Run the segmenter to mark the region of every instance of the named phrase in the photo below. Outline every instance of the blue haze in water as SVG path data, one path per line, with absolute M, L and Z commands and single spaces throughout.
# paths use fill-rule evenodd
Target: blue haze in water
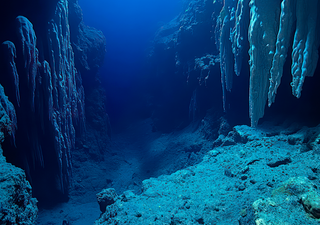
M 100 69 L 100 76 L 103 84 L 106 90 L 107 102 L 107 110 L 111 119 L 111 123 L 116 123 L 124 117 L 128 117 L 128 112 L 134 103 L 134 99 L 137 86 L 141 80 L 141 77 L 144 72 L 143 67 L 150 47 L 156 31 L 163 25 L 167 23 L 181 12 L 184 0 L 139 0 L 135 1 L 129 0 L 78 0 L 83 12 L 83 18 L 86 25 L 96 28 L 102 31 L 106 38 L 106 52 L 104 63 Z

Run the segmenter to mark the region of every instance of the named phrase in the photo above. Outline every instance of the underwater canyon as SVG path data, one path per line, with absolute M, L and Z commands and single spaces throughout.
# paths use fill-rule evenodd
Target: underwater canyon
M 319 167 L 320 151 L 320 65 L 319 60 L 320 34 L 320 0 L 284 0 L 242 0 L 110 1 L 93 3 L 77 0 L 22 1 L 13 0 L 0 9 L 0 143 L 0 224 L 42 224 L 46 225 L 115 224 L 198 224 L 217 225 L 318 224 L 320 217 L 320 171 Z

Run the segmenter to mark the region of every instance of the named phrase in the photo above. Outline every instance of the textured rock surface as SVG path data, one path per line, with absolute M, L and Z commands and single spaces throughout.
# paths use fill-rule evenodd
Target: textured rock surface
M 97 220 L 96 224 L 206 224 L 232 225 L 237 224 L 251 225 L 256 224 L 290 224 L 294 225 L 303 224 L 313 225 L 318 224 L 317 215 L 318 217 L 318 196 L 316 188 L 319 184 L 318 173 L 319 150 L 316 146 L 305 153 L 304 148 L 307 138 L 303 141 L 295 144 L 289 143 L 289 136 L 302 133 L 307 137 L 313 131 L 319 131 L 319 127 L 311 128 L 302 128 L 293 124 L 289 126 L 275 126 L 271 124 L 264 124 L 255 129 L 247 126 L 237 126 L 226 136 L 234 141 L 233 145 L 217 147 L 205 155 L 202 162 L 172 174 L 149 179 L 143 181 L 143 190 L 141 194 L 136 194 L 131 191 L 124 192 L 114 203 L 106 208 L 106 212 Z M 289 162 L 271 167 L 268 165 L 270 161 L 277 158 L 289 158 Z
M 249 30 L 249 39 L 250 47 L 249 51 L 250 59 L 250 81 L 249 104 L 249 110 L 252 126 L 256 126 L 258 124 L 258 120 L 263 117 L 268 96 L 268 92 L 270 76 L 270 70 L 272 65 L 273 55 L 276 43 L 277 34 L 278 20 L 270 20 L 270 18 L 280 18 L 280 2 L 276 0 L 271 2 L 261 1 L 252 1 L 250 12 L 250 18 L 251 18 Z
M 1 145 L 0 146 L 0 224 L 34 225 L 37 215 L 37 200 L 33 198 L 30 184 L 26 179 L 25 172 L 21 169 L 16 167 L 11 164 L 6 162 Z M 4 141 L 6 135 L 9 139 L 9 134 L 13 134 L 15 131 L 16 122 L 15 111 L 11 102 L 10 103 L 4 93 L 3 87 L 0 84 L 0 144 Z
M 100 210 L 103 214 L 106 210 L 106 207 L 110 205 L 114 204 L 117 199 L 118 196 L 117 195 L 115 189 L 111 188 L 107 189 L 105 189 L 100 192 L 96 195 L 97 197 L 97 201 L 100 207 Z
M 8 79 L 3 78 L 2 77 L 1 82 L 5 87 L 7 83 L 8 83 L 14 86 L 15 88 L 14 92 L 17 104 L 19 107 L 20 101 L 19 81 L 19 78 L 17 70 L 15 61 L 17 56 L 16 53 L 16 49 L 14 44 L 10 41 L 6 41 L 2 43 L 2 52 L 4 53 L 3 57 L 6 62 L 5 65 L 7 63 L 6 68 L 2 71 L 12 77 Z M 14 97 L 11 98 L 14 99 Z
M 0 129 L 1 133 L 0 134 L 0 143 L 4 142 L 5 135 L 12 135 L 13 138 L 15 136 L 15 132 L 17 128 L 17 123 L 16 112 L 12 103 L 9 101 L 7 96 L 5 94 L 4 89 L 0 84 L 0 117 L 1 115 L 0 122 Z
M 209 96 L 221 96 L 220 74 L 218 50 L 216 48 L 213 28 L 217 16 L 222 6 L 220 0 L 213 4 L 211 1 L 198 0 L 190 2 L 181 14 L 169 23 L 165 25 L 157 32 L 149 59 L 150 74 L 153 74 L 150 83 L 150 93 L 153 97 L 150 103 L 153 113 L 153 117 L 156 130 L 168 132 L 176 128 L 183 128 L 191 122 L 196 121 L 205 116 L 206 110 L 212 107 L 216 108 L 216 113 L 222 113 L 222 103 L 221 98 L 217 99 L 208 97 Z
M 85 25 L 82 20 L 82 11 L 77 0 L 72 0 L 70 3 L 70 12 L 71 40 L 75 55 L 75 63 L 78 70 L 81 75 L 85 94 L 86 130 L 77 140 L 77 151 L 73 151 L 74 160 L 76 164 L 81 163 L 77 160 L 84 157 L 81 155 L 88 155 L 89 159 L 95 162 L 99 161 L 103 161 L 103 152 L 108 148 L 110 141 L 111 130 L 109 118 L 105 108 L 106 100 L 106 95 L 100 81 L 100 75 L 98 70 L 103 62 L 106 51 L 106 40 L 102 32 Z
M 104 110 L 104 99 L 97 76 L 97 72 L 105 53 L 105 39 L 102 33 L 92 28 L 85 26 L 82 21 L 82 13 L 77 1 L 60 0 L 47 2 L 47 5 L 35 2 L 25 7 L 28 13 L 22 14 L 30 17 L 19 16 L 15 19 L 10 15 L 25 11 L 17 7 L 18 9 L 8 8 L 10 16 L 5 20 L 14 27 L 6 27 L 7 32 L 0 35 L 0 39 L 7 37 L 12 41 L 5 41 L 2 46 L 1 63 L 0 67 L 5 74 L 0 81 L 8 92 L 9 100 L 12 101 L 16 110 L 19 129 L 16 134 L 16 144 L 8 140 L 4 143 L 5 154 L 9 160 L 25 170 L 34 187 L 34 193 L 41 199 L 51 198 L 46 194 L 46 190 L 55 194 L 55 198 L 48 202 L 67 200 L 72 170 L 71 159 L 71 152 L 75 147 L 76 134 L 80 135 L 85 129 L 85 93 L 82 84 L 82 76 L 87 86 L 87 93 L 95 93 L 90 98 L 93 105 L 89 109 L 96 112 L 95 116 L 89 115 L 91 125 L 98 116 L 102 118 L 99 123 L 104 119 L 103 136 L 107 137 L 108 125 L 108 118 Z M 30 13 L 32 4 L 34 8 L 34 13 Z M 103 138 L 105 144 L 109 139 Z M 98 90 L 98 96 L 94 90 Z
M 309 180 L 305 177 L 293 177 L 284 182 L 283 184 L 272 192 L 272 197 L 258 200 L 254 202 L 252 206 L 254 210 L 255 214 L 255 221 L 257 225 L 270 224 L 314 224 L 319 217 L 319 206 L 320 202 L 319 195 L 315 188 L 316 186 Z
M 161 77 L 157 83 L 158 92 L 162 93 L 162 89 L 169 90 L 171 98 L 156 99 L 158 93 L 152 93 L 155 97 L 154 115 L 155 121 L 155 126 L 162 130 L 161 125 L 165 124 L 165 120 L 173 118 L 181 124 L 187 124 L 186 106 L 189 102 L 189 108 L 196 108 L 200 117 L 203 116 L 202 111 L 214 106 L 218 113 L 221 109 L 221 103 L 227 116 L 235 118 L 235 124 L 244 123 L 244 115 L 251 118 L 251 126 L 256 126 L 266 111 L 265 106 L 269 98 L 269 107 L 274 101 L 282 76 L 290 76 L 290 69 L 288 65 L 291 63 L 292 83 L 286 78 L 283 88 L 281 102 L 286 101 L 290 107 L 304 111 L 304 118 L 308 113 L 307 107 L 315 111 L 314 118 L 319 110 L 306 102 L 318 98 L 319 94 L 316 90 L 310 90 L 310 83 L 305 92 L 309 95 L 304 104 L 292 97 L 287 87 L 290 82 L 294 96 L 300 98 L 303 85 L 306 77 L 313 76 L 317 68 L 319 55 L 318 49 L 320 44 L 318 32 L 320 28 L 320 16 L 315 13 L 319 9 L 320 5 L 318 1 L 311 1 L 303 7 L 303 1 L 279 1 L 269 2 L 258 0 L 234 0 L 222 1 L 192 0 L 180 15 L 159 30 L 155 38 L 154 45 L 150 59 L 155 77 Z M 210 62 L 208 57 L 205 70 L 197 70 L 197 62 L 208 55 L 217 57 L 216 64 L 220 67 L 218 72 L 216 66 Z M 172 111 L 179 112 L 180 118 L 175 117 L 174 113 L 166 116 L 166 108 L 173 109 Z M 277 104 L 279 114 L 287 109 Z M 292 61 L 286 60 L 287 54 L 291 54 Z M 246 112 L 242 108 L 250 102 Z M 179 104 L 179 109 L 174 108 L 174 104 Z M 216 87 L 218 83 L 222 83 L 222 87 Z M 247 74 L 250 74 L 249 87 Z M 221 77 L 221 81 L 216 80 L 217 76 Z M 212 99 L 211 103 L 203 99 Z M 250 59 L 246 58 L 248 51 Z M 244 76 L 235 77 L 234 74 Z M 301 104 L 300 108 L 295 104 Z M 204 85 L 207 90 L 203 91 Z M 315 93 L 317 97 L 310 94 Z M 287 114 L 292 113 L 288 110 Z
M 25 172 L 21 169 L 16 167 L 11 164 L 7 163 L 2 155 L 2 150 L 1 148 L 0 165 L 0 224 L 34 225 L 36 220 L 38 211 L 37 206 L 37 200 L 34 198 L 32 198 L 32 192 L 31 187 L 29 183 L 26 179 Z
M 318 62 L 319 35 L 320 25 L 320 19 L 317 13 L 320 9 L 320 5 L 317 0 L 308 2 L 306 5 L 304 1 L 285 1 L 280 2 L 276 1 L 273 3 L 258 0 L 250 1 L 251 13 L 251 18 L 249 30 L 249 35 L 250 47 L 249 51 L 250 59 L 250 94 L 249 98 L 250 104 L 250 115 L 252 126 L 257 125 L 259 119 L 263 117 L 267 99 L 269 99 L 269 107 L 275 100 L 275 96 L 279 87 L 288 50 L 291 38 L 294 36 L 294 40 L 292 46 L 292 62 L 291 71 L 293 79 L 290 84 L 292 87 L 292 94 L 300 99 L 303 84 L 306 76 L 313 76 Z
M 70 152 L 75 144 L 75 125 L 84 126 L 84 94 L 81 82 L 81 78 L 77 73 L 74 63 L 74 58 L 70 40 L 70 35 L 68 17 L 68 1 L 59 1 L 56 6 L 55 14 L 48 26 L 48 31 L 47 36 L 40 36 L 40 44 L 37 43 L 37 38 L 33 25 L 26 17 L 18 16 L 15 22 L 17 30 L 17 55 L 20 93 L 22 94 L 20 108 L 18 98 L 14 101 L 16 107 L 18 123 L 20 128 L 17 132 L 17 142 L 12 151 L 6 153 L 11 161 L 25 169 L 31 178 L 35 178 L 33 182 L 37 194 L 45 189 L 44 185 L 49 185 L 48 189 L 56 187 L 62 196 L 67 196 L 71 171 L 71 163 Z M 42 183 L 38 177 L 41 174 L 46 174 L 46 179 L 49 177 L 56 177 L 59 179 L 53 179 L 46 184 Z M 43 37 L 48 37 L 48 46 L 50 54 L 37 50 L 44 48 Z M 51 170 L 44 169 L 44 164 L 50 159 L 53 163 Z M 15 158 L 17 155 L 26 158 L 22 160 Z M 52 185 L 57 181 L 58 185 Z

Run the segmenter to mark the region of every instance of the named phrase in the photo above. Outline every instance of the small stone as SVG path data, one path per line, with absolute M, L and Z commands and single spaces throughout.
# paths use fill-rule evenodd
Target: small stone
M 106 207 L 113 204 L 116 200 L 118 196 L 117 195 L 115 189 L 111 188 L 109 188 L 101 191 L 100 193 L 96 194 L 97 200 L 100 207 L 100 210 L 103 214 L 106 210 Z

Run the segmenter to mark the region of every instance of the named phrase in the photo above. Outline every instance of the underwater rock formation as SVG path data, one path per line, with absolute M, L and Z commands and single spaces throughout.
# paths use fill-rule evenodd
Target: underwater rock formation
M 14 107 L 12 103 L 9 101 L 7 96 L 5 94 L 4 89 L 0 84 L 0 108 L 1 116 L 0 123 L 1 127 L 0 132 L 1 130 L 0 139 L 1 144 L 4 140 L 5 135 L 15 135 L 15 132 L 17 128 L 17 123 L 16 112 Z
M 263 117 L 266 103 L 268 97 L 268 93 L 270 74 L 270 69 L 272 64 L 274 48 L 275 49 L 277 33 L 278 21 L 274 19 L 280 16 L 280 2 L 277 0 L 271 2 L 261 1 L 251 1 L 251 19 L 248 33 L 250 46 L 249 52 L 250 58 L 249 65 L 250 63 L 250 80 L 249 103 L 249 113 L 251 120 L 251 126 L 255 127 L 258 123 L 258 120 Z
M 105 189 L 101 191 L 101 192 L 96 195 L 98 203 L 100 207 L 100 210 L 103 214 L 106 210 L 106 207 L 113 204 L 117 199 L 118 197 L 116 193 L 115 189 L 111 188 L 107 189 Z
M 21 224 L 30 225 L 34 224 L 37 217 L 37 200 L 33 198 L 30 184 L 26 179 L 25 173 L 22 169 L 18 168 L 7 162 L 3 154 L 2 146 L 0 144 L 0 197 L 0 224 Z M 0 84 L 0 143 L 2 144 L 6 136 L 13 135 L 16 129 L 16 116 L 14 107 L 5 94 L 2 86 Z
M 16 54 L 16 49 L 14 44 L 10 41 L 6 41 L 2 43 L 2 50 L 4 54 L 4 58 L 8 59 L 7 60 L 6 65 L 7 63 L 7 73 L 12 77 L 9 82 L 13 83 L 15 87 L 15 93 L 16 101 L 18 106 L 20 105 L 20 101 L 19 82 L 19 78 L 16 66 L 15 59 L 17 57 Z
M 217 1 L 211 2 L 209 1 L 200 0 L 196 1 L 191 1 L 182 13 L 176 18 L 159 30 L 155 38 L 154 47 L 150 55 L 150 67 L 157 69 L 153 73 L 158 77 L 162 77 L 164 85 L 163 89 L 167 91 L 172 89 L 169 84 L 175 83 L 173 87 L 178 94 L 171 91 L 170 99 L 165 102 L 160 102 L 154 110 L 154 114 L 156 121 L 160 120 L 164 124 L 164 119 L 160 118 L 163 114 L 163 108 L 171 101 L 177 98 L 175 104 L 181 104 L 181 102 L 188 102 L 189 112 L 196 111 L 198 119 L 204 116 L 206 110 L 212 107 L 216 109 L 216 113 L 230 112 L 232 109 L 227 101 L 229 97 L 231 102 L 230 90 L 232 90 L 234 74 L 239 75 L 242 69 L 242 63 L 247 45 L 247 33 L 249 21 L 249 7 L 248 0 L 242 1 Z M 237 113 L 240 121 L 242 121 L 246 112 L 242 110 Z M 171 117 L 173 117 L 173 113 L 186 107 L 180 105 L 179 109 L 171 110 Z M 174 122 L 181 120 L 184 112 L 179 112 L 179 118 L 175 118 Z M 237 91 L 236 95 L 243 97 L 247 93 Z M 212 57 L 215 58 L 214 63 L 210 62 Z M 222 92 L 222 105 L 220 98 Z M 247 85 L 241 85 L 243 89 Z M 165 119 L 171 119 L 168 115 Z M 242 79 L 246 79 L 241 77 L 236 80 Z
M 36 27 L 26 16 L 19 16 L 9 22 L 15 26 L 17 32 L 9 33 L 15 30 L 9 27 L 6 36 L 12 40 L 3 42 L 1 49 L 3 75 L 0 80 L 8 93 L 9 99 L 14 105 L 3 105 L 8 110 L 8 114 L 14 123 L 11 134 L 15 134 L 15 142 L 6 139 L 4 146 L 4 153 L 9 161 L 24 169 L 33 187 L 35 196 L 40 199 L 45 199 L 56 198 L 49 201 L 60 201 L 67 198 L 70 186 L 72 172 L 71 157 L 71 151 L 75 148 L 76 134 L 81 135 L 85 129 L 85 94 L 81 75 L 85 74 L 85 83 L 90 86 L 90 90 L 95 90 L 99 85 L 97 74 L 98 69 L 102 62 L 105 51 L 105 39 L 102 33 L 83 24 L 82 17 L 77 17 L 77 13 L 82 15 L 77 1 L 59 0 L 46 5 L 40 4 L 36 5 L 47 12 L 53 12 L 45 15 L 25 13 L 36 22 Z M 99 94 L 98 99 L 92 100 L 96 103 L 105 101 Z M 107 114 L 104 110 L 103 114 L 106 126 L 108 121 Z M 101 111 L 105 109 L 100 104 L 97 108 Z M 109 127 L 105 127 L 106 134 Z
M 223 138 L 220 145 L 208 151 L 201 162 L 177 171 L 169 175 L 164 175 L 142 181 L 142 194 L 136 194 L 131 189 L 116 197 L 111 189 L 104 190 L 96 196 L 101 206 L 102 195 L 109 200 L 108 204 L 104 204 L 100 218 L 96 221 L 95 225 L 118 224 L 142 224 L 220 224 L 224 225 L 237 224 L 255 225 L 270 224 L 303 224 L 314 225 L 318 224 L 319 212 L 319 193 L 317 189 L 319 185 L 319 156 L 320 145 L 319 140 L 320 126 L 309 128 L 290 123 L 279 126 L 266 123 L 257 128 L 253 128 L 245 125 L 236 126 Z
M 293 32 L 296 29 L 292 49 L 292 62 L 291 71 L 293 78 L 291 85 L 293 95 L 299 98 L 301 94 L 302 86 L 306 76 L 313 76 L 318 62 L 318 50 L 320 42 L 318 32 L 320 29 L 320 20 L 317 12 L 320 8 L 318 0 L 308 2 L 305 6 L 303 1 L 288 1 L 284 0 L 280 3 L 279 1 L 269 2 L 256 0 L 250 1 L 238 1 L 237 9 L 235 9 L 236 1 L 224 1 L 224 5 L 217 21 L 217 26 L 220 26 L 218 36 L 216 39 L 220 45 L 220 57 L 221 79 L 223 89 L 223 102 L 225 110 L 225 96 L 224 89 L 231 91 L 233 73 L 228 69 L 232 67 L 232 58 L 231 49 L 235 55 L 234 59 L 235 63 L 234 69 L 236 74 L 239 75 L 241 70 L 242 57 L 244 44 L 244 31 L 247 23 L 245 18 L 249 16 L 247 12 L 250 5 L 250 23 L 248 33 L 248 38 L 250 45 L 249 51 L 250 79 L 249 104 L 249 114 L 252 126 L 257 126 L 259 119 L 263 117 L 267 98 L 269 107 L 275 100 L 275 96 L 281 80 L 283 69 Z M 232 21 L 231 18 L 237 22 Z
M 214 34 L 215 20 L 221 11 L 222 5 L 220 1 L 216 1 L 213 5 L 211 1 L 198 0 L 200 1 L 191 1 L 181 14 L 169 23 L 165 25 L 157 32 L 152 50 L 149 57 L 149 74 L 154 74 L 154 77 L 150 78 L 150 94 L 152 97 L 151 107 L 154 123 L 154 129 L 167 132 L 177 128 L 181 129 L 193 121 L 196 121 L 205 116 L 206 110 L 212 107 L 216 108 L 218 115 L 223 113 L 221 99 L 209 98 L 207 96 L 221 96 L 221 83 L 218 52 L 215 41 Z
M 51 203 L 67 200 L 72 177 L 71 152 L 75 149 L 76 141 L 76 136 L 81 137 L 86 131 L 86 127 L 89 127 L 88 136 L 89 141 L 101 139 L 100 148 L 96 147 L 98 155 L 109 141 L 108 134 L 110 130 L 108 116 L 104 111 L 105 97 L 98 78 L 98 70 L 103 61 L 106 41 L 101 31 L 85 26 L 82 20 L 82 12 L 77 0 L 52 0 L 45 3 L 35 2 L 16 8 L 12 4 L 8 10 L 8 14 L 0 24 L 6 30 L 0 36 L 0 40 L 5 40 L 1 46 L 1 60 L 0 67 L 2 75 L 0 81 L 13 105 L 3 105 L 14 123 L 11 125 L 13 141 L 7 138 L 3 144 L 4 154 L 11 163 L 25 170 L 27 176 L 33 188 L 33 192 L 41 204 Z M 85 111 L 91 112 L 86 122 Z M 97 122 L 100 127 L 95 132 Z M 85 98 L 86 93 L 90 99 Z
M 106 94 L 100 80 L 99 69 L 103 62 L 106 51 L 106 38 L 102 32 L 92 27 L 90 27 L 84 24 L 82 12 L 77 0 L 71 0 L 69 3 L 69 17 L 71 33 L 71 42 L 75 57 L 75 64 L 78 71 L 81 75 L 82 83 L 85 95 L 86 127 L 86 132 L 85 132 L 77 138 L 76 143 L 77 148 L 74 152 L 73 159 L 77 159 L 80 155 L 88 155 L 87 146 L 90 146 L 90 153 L 87 157 L 95 161 L 99 161 L 103 160 L 103 153 L 108 146 L 110 142 L 111 128 L 108 114 L 106 112 Z
M 284 224 L 291 220 L 298 224 L 312 224 L 314 220 L 320 218 L 320 213 L 319 204 L 320 196 L 313 183 L 306 177 L 292 177 L 286 181 L 278 188 L 272 191 L 272 197 L 269 198 L 256 200 L 252 205 L 255 213 L 255 220 L 256 224 Z M 306 212 L 309 217 L 306 216 Z
M 231 91 L 232 87 L 234 73 L 239 77 L 242 68 L 243 48 L 245 44 L 245 36 L 247 31 L 248 13 L 248 0 L 239 0 L 238 2 L 234 0 L 226 0 L 224 4 L 218 17 L 216 20 L 215 35 L 216 45 L 219 50 L 220 54 L 220 60 L 221 80 L 223 96 L 223 107 L 226 112 L 226 95 L 225 91 Z
M 319 33 L 320 27 L 320 18 L 318 14 L 320 7 L 320 3 L 316 0 L 305 2 L 300 0 L 292 1 L 293 2 L 284 0 L 281 5 L 281 15 L 279 29 L 273 63 L 271 70 L 271 78 L 269 92 L 269 106 L 274 102 L 276 93 L 282 76 L 283 65 L 285 61 L 288 49 L 293 32 L 295 29 L 292 50 L 292 64 L 291 68 L 292 78 L 292 94 L 298 98 L 301 96 L 302 88 L 305 78 L 314 74 L 318 60 L 318 49 L 320 45 L 320 37 Z
M 21 169 L 16 167 L 11 164 L 6 162 L 4 157 L 2 155 L 2 150 L 1 148 L 0 159 L 0 175 L 1 179 L 0 184 L 0 218 L 1 224 L 33 225 L 36 221 L 38 211 L 37 206 L 37 200 L 34 198 L 32 198 L 32 194 L 31 187 L 29 183 L 26 178 L 25 172 Z
M 27 84 L 30 91 L 30 97 L 31 105 L 34 109 L 35 94 L 36 84 L 36 78 L 38 70 L 38 66 L 39 62 L 38 57 L 38 50 L 36 47 L 36 40 L 37 40 L 33 27 L 32 23 L 26 18 L 22 16 L 18 16 L 16 19 L 16 23 L 19 39 L 21 40 L 22 48 L 22 52 L 24 60 L 24 67 L 26 71 L 27 79 Z
M 302 86 L 306 76 L 312 76 L 318 63 L 318 50 L 320 42 L 319 40 L 320 20 L 317 14 L 320 8 L 320 4 L 317 0 L 306 3 L 302 1 L 289 1 L 283 0 L 281 4 L 277 1 L 273 3 L 257 1 L 251 1 L 251 18 L 249 31 L 250 51 L 249 49 L 251 67 L 250 72 L 250 116 L 252 126 L 256 126 L 259 119 L 263 117 L 265 107 L 267 99 L 269 99 L 269 107 L 275 100 L 275 96 L 280 83 L 283 72 L 283 68 L 286 58 L 293 30 L 295 29 L 294 39 L 292 49 L 292 62 L 291 71 L 293 78 L 291 85 L 293 95 L 298 98 L 301 96 Z
M 74 64 L 74 55 L 70 40 L 70 32 L 68 16 L 68 1 L 60 1 L 57 5 L 54 19 L 49 23 L 49 50 L 51 54 L 49 62 L 51 68 L 53 105 L 53 112 L 51 116 L 54 136 L 54 141 L 55 151 L 57 152 L 60 172 L 60 181 L 61 189 L 66 193 L 68 188 L 71 174 L 71 158 L 70 154 L 71 149 L 75 147 L 75 125 L 84 126 L 85 115 L 84 106 L 84 92 L 81 81 Z
M 18 16 L 16 20 L 19 36 L 22 48 L 17 50 L 22 52 L 24 60 L 24 66 L 25 70 L 20 70 L 21 76 L 26 75 L 27 79 L 21 79 L 20 85 L 25 96 L 21 100 L 23 101 L 22 106 L 17 109 L 20 116 L 23 112 L 28 115 L 32 122 L 20 121 L 27 125 L 22 127 L 29 135 L 29 142 L 31 142 L 31 155 L 29 158 L 28 167 L 35 167 L 38 163 L 43 168 L 48 155 L 42 151 L 56 151 L 54 152 L 58 165 L 58 186 L 62 193 L 68 193 L 69 181 L 71 174 L 71 164 L 70 151 L 75 145 L 75 125 L 80 124 L 84 127 L 84 94 L 81 79 L 79 80 L 75 66 L 73 52 L 70 41 L 70 33 L 68 21 L 68 1 L 59 1 L 56 8 L 54 19 L 50 21 L 48 32 L 49 57 L 41 63 L 39 59 L 39 52 L 36 46 L 36 36 L 31 22 L 26 18 L 22 16 Z M 44 147 L 44 143 L 40 139 L 43 128 L 47 132 L 54 135 L 46 137 L 53 145 L 51 150 L 48 146 Z M 39 128 L 35 127 L 32 123 L 39 124 Z M 32 177 L 34 172 L 30 172 Z M 47 115 L 45 118 L 44 113 Z
M 310 1 L 304 5 L 303 1 L 279 1 L 269 2 L 257 0 L 237 0 L 212 1 L 199 0 L 190 2 L 187 9 L 157 33 L 153 50 L 151 54 L 151 61 L 158 60 L 154 68 L 160 68 L 154 73 L 159 74 L 167 67 L 172 77 L 186 77 L 190 89 L 195 90 L 191 77 L 195 76 L 199 80 L 201 75 L 193 71 L 194 60 L 209 54 L 219 57 L 222 89 L 222 101 L 223 109 L 227 115 L 231 113 L 232 103 L 235 95 L 240 95 L 240 87 L 246 93 L 247 78 L 234 78 L 234 74 L 239 75 L 243 73 L 241 77 L 250 74 L 247 101 L 242 100 L 242 105 L 249 103 L 249 116 L 253 127 L 257 126 L 259 119 L 263 117 L 267 100 L 269 107 L 274 102 L 284 69 L 287 54 L 291 54 L 292 60 L 291 70 L 292 78 L 292 94 L 298 98 L 301 96 L 301 92 L 305 77 L 313 75 L 318 64 L 318 50 L 320 43 L 319 37 L 320 23 L 320 18 L 317 13 L 320 9 L 320 4 L 318 0 Z M 208 73 L 210 77 L 216 74 L 215 68 L 211 67 Z M 194 102 L 193 94 L 188 94 L 190 105 Z M 246 50 L 249 54 L 249 62 L 246 66 L 243 59 L 247 59 Z M 162 66 L 163 57 L 167 57 L 167 66 Z M 235 93 L 230 93 L 232 86 L 238 86 Z M 168 68 L 169 62 L 175 63 L 175 67 Z M 213 96 L 211 94 L 211 99 L 216 99 L 220 94 Z M 214 39 L 216 47 L 211 45 Z M 208 98 L 208 96 L 197 96 L 201 98 Z M 220 109 L 215 104 L 216 111 Z M 246 71 L 249 65 L 250 72 Z M 209 89 L 214 87 L 209 85 Z
M 37 206 L 37 200 L 32 197 L 31 187 L 29 183 L 26 178 L 25 173 L 22 169 L 16 167 L 11 164 L 7 163 L 2 155 L 2 151 L 1 149 L 0 164 L 1 165 L 0 172 L 1 179 L 0 184 L 0 192 L 1 196 L 0 201 L 0 219 L 2 224 L 21 224 L 31 225 L 35 224 L 36 219 L 38 211 Z
M 232 48 L 232 44 L 230 38 L 230 32 L 232 24 L 233 23 L 234 25 L 234 18 L 231 22 L 231 17 L 233 18 L 235 17 L 230 15 L 232 13 L 228 11 L 234 8 L 233 7 L 232 5 L 226 4 L 223 8 L 217 21 L 217 26 L 220 26 L 217 39 L 219 40 L 217 44 L 219 45 L 220 57 L 221 82 L 222 86 L 223 98 L 223 104 L 224 112 L 226 109 L 225 105 L 226 103 L 226 97 L 225 90 L 230 91 L 231 91 L 232 87 L 233 77 L 233 66 L 234 62 L 233 61 Z
M 239 0 L 237 4 L 237 6 L 234 17 L 235 17 L 235 26 L 232 30 L 232 49 L 233 51 L 235 64 L 234 67 L 235 74 L 239 76 L 242 68 L 243 55 L 243 51 L 247 46 L 246 44 L 247 38 L 246 38 L 248 30 L 249 14 L 249 0 Z

